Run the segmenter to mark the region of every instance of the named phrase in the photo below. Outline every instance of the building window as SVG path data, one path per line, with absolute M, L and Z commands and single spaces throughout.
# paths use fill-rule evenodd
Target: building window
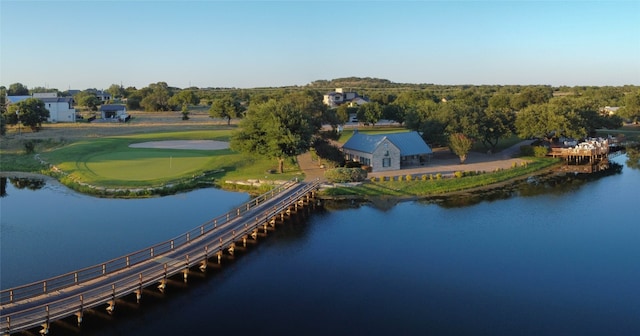
M 382 166 L 385 167 L 390 167 L 391 165 L 391 159 L 389 158 L 383 158 L 382 162 Z

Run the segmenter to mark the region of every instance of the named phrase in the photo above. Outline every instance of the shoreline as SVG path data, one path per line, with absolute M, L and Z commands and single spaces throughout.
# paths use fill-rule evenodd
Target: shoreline
M 356 195 L 318 195 L 317 197 L 321 200 L 339 201 L 346 200 L 365 202 L 372 202 L 383 199 L 388 200 L 393 200 L 397 203 L 400 202 L 420 200 L 430 200 L 445 197 L 491 191 L 529 178 L 533 176 L 538 176 L 550 173 L 557 169 L 557 165 L 553 165 L 537 171 L 512 178 L 507 180 L 486 185 L 454 191 L 428 195 L 413 195 L 405 196 L 383 195 L 378 196 Z M 83 192 L 63 183 L 58 179 L 49 175 L 38 173 L 14 171 L 0 171 L 0 177 L 11 178 L 17 178 L 38 179 L 43 180 L 48 183 L 53 183 L 59 186 L 63 186 L 80 194 L 97 197 L 110 198 L 117 198 L 136 199 L 142 197 L 123 197 L 117 193 L 109 194 L 96 194 Z M 226 189 L 215 186 L 212 187 L 232 192 L 251 192 L 247 190 L 238 190 Z M 186 188 L 183 190 L 177 190 L 177 193 L 192 191 L 198 188 Z M 149 197 L 162 197 L 168 195 L 159 194 L 146 196 Z M 137 188 L 119 190 L 124 192 L 139 190 Z

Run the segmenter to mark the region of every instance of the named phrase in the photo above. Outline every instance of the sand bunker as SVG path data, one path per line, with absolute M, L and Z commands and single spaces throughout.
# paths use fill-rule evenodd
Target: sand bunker
M 203 150 L 212 150 L 229 149 L 229 143 L 227 142 L 210 140 L 170 140 L 168 141 L 154 141 L 132 144 L 128 147 L 135 148 L 149 148 L 172 149 L 180 149 Z

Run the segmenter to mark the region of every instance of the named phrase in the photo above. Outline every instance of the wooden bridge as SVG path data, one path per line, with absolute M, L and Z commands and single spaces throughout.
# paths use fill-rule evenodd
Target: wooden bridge
M 269 226 L 275 226 L 277 219 L 284 220 L 286 216 L 310 203 L 314 198 L 319 185 L 319 181 L 308 183 L 300 183 L 291 181 L 260 196 L 223 215 L 209 221 L 175 238 L 103 263 L 44 280 L 21 286 L 0 291 L 0 330 L 6 335 L 41 327 L 40 334 L 47 334 L 51 322 L 75 315 L 79 325 L 82 321 L 84 311 L 104 304 L 108 313 L 115 309 L 116 299 L 133 294 L 140 300 L 144 288 L 155 285 L 163 292 L 169 277 L 182 273 L 185 281 L 191 268 L 197 267 L 204 272 L 210 259 L 217 259 L 219 264 L 224 253 L 233 254 L 237 244 L 246 244 L 248 239 L 256 239 L 260 230 L 267 231 Z

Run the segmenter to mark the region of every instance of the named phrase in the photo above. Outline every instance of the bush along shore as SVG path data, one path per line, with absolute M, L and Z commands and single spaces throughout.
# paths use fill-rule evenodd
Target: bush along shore
M 561 161 L 556 159 L 544 158 L 528 158 L 526 163 L 515 165 L 508 169 L 498 169 L 492 172 L 466 171 L 459 171 L 449 174 L 437 173 L 433 174 L 403 175 L 398 171 L 385 177 L 373 178 L 357 183 L 336 183 L 325 187 L 320 193 L 320 198 L 337 200 L 346 199 L 367 200 L 380 197 L 389 197 L 401 199 L 408 199 L 427 198 L 433 196 L 441 196 L 458 192 L 486 188 L 494 188 L 502 183 L 507 183 L 514 180 L 544 173 Z M 221 187 L 227 190 L 254 193 L 263 192 L 271 186 L 262 184 L 258 186 L 251 184 L 225 183 L 220 186 L 215 176 L 222 172 L 217 170 L 204 172 L 200 175 L 170 182 L 163 185 L 148 187 L 110 187 L 96 186 L 80 181 L 57 167 L 43 160 L 37 154 L 33 156 L 42 168 L 39 173 L 54 178 L 67 187 L 77 192 L 98 197 L 117 198 L 144 198 L 158 196 L 164 196 L 206 187 Z
M 366 200 L 378 197 L 390 197 L 414 199 L 445 195 L 463 191 L 475 190 L 485 188 L 493 188 L 503 183 L 509 183 L 518 179 L 525 179 L 531 176 L 545 173 L 562 162 L 557 159 L 531 157 L 524 163 L 514 166 L 508 169 L 498 169 L 492 172 L 460 171 L 445 175 L 441 173 L 416 175 L 393 175 L 377 178 L 372 178 L 367 181 L 355 183 L 338 183 L 328 186 L 321 191 L 320 196 L 326 199 L 353 199 Z

